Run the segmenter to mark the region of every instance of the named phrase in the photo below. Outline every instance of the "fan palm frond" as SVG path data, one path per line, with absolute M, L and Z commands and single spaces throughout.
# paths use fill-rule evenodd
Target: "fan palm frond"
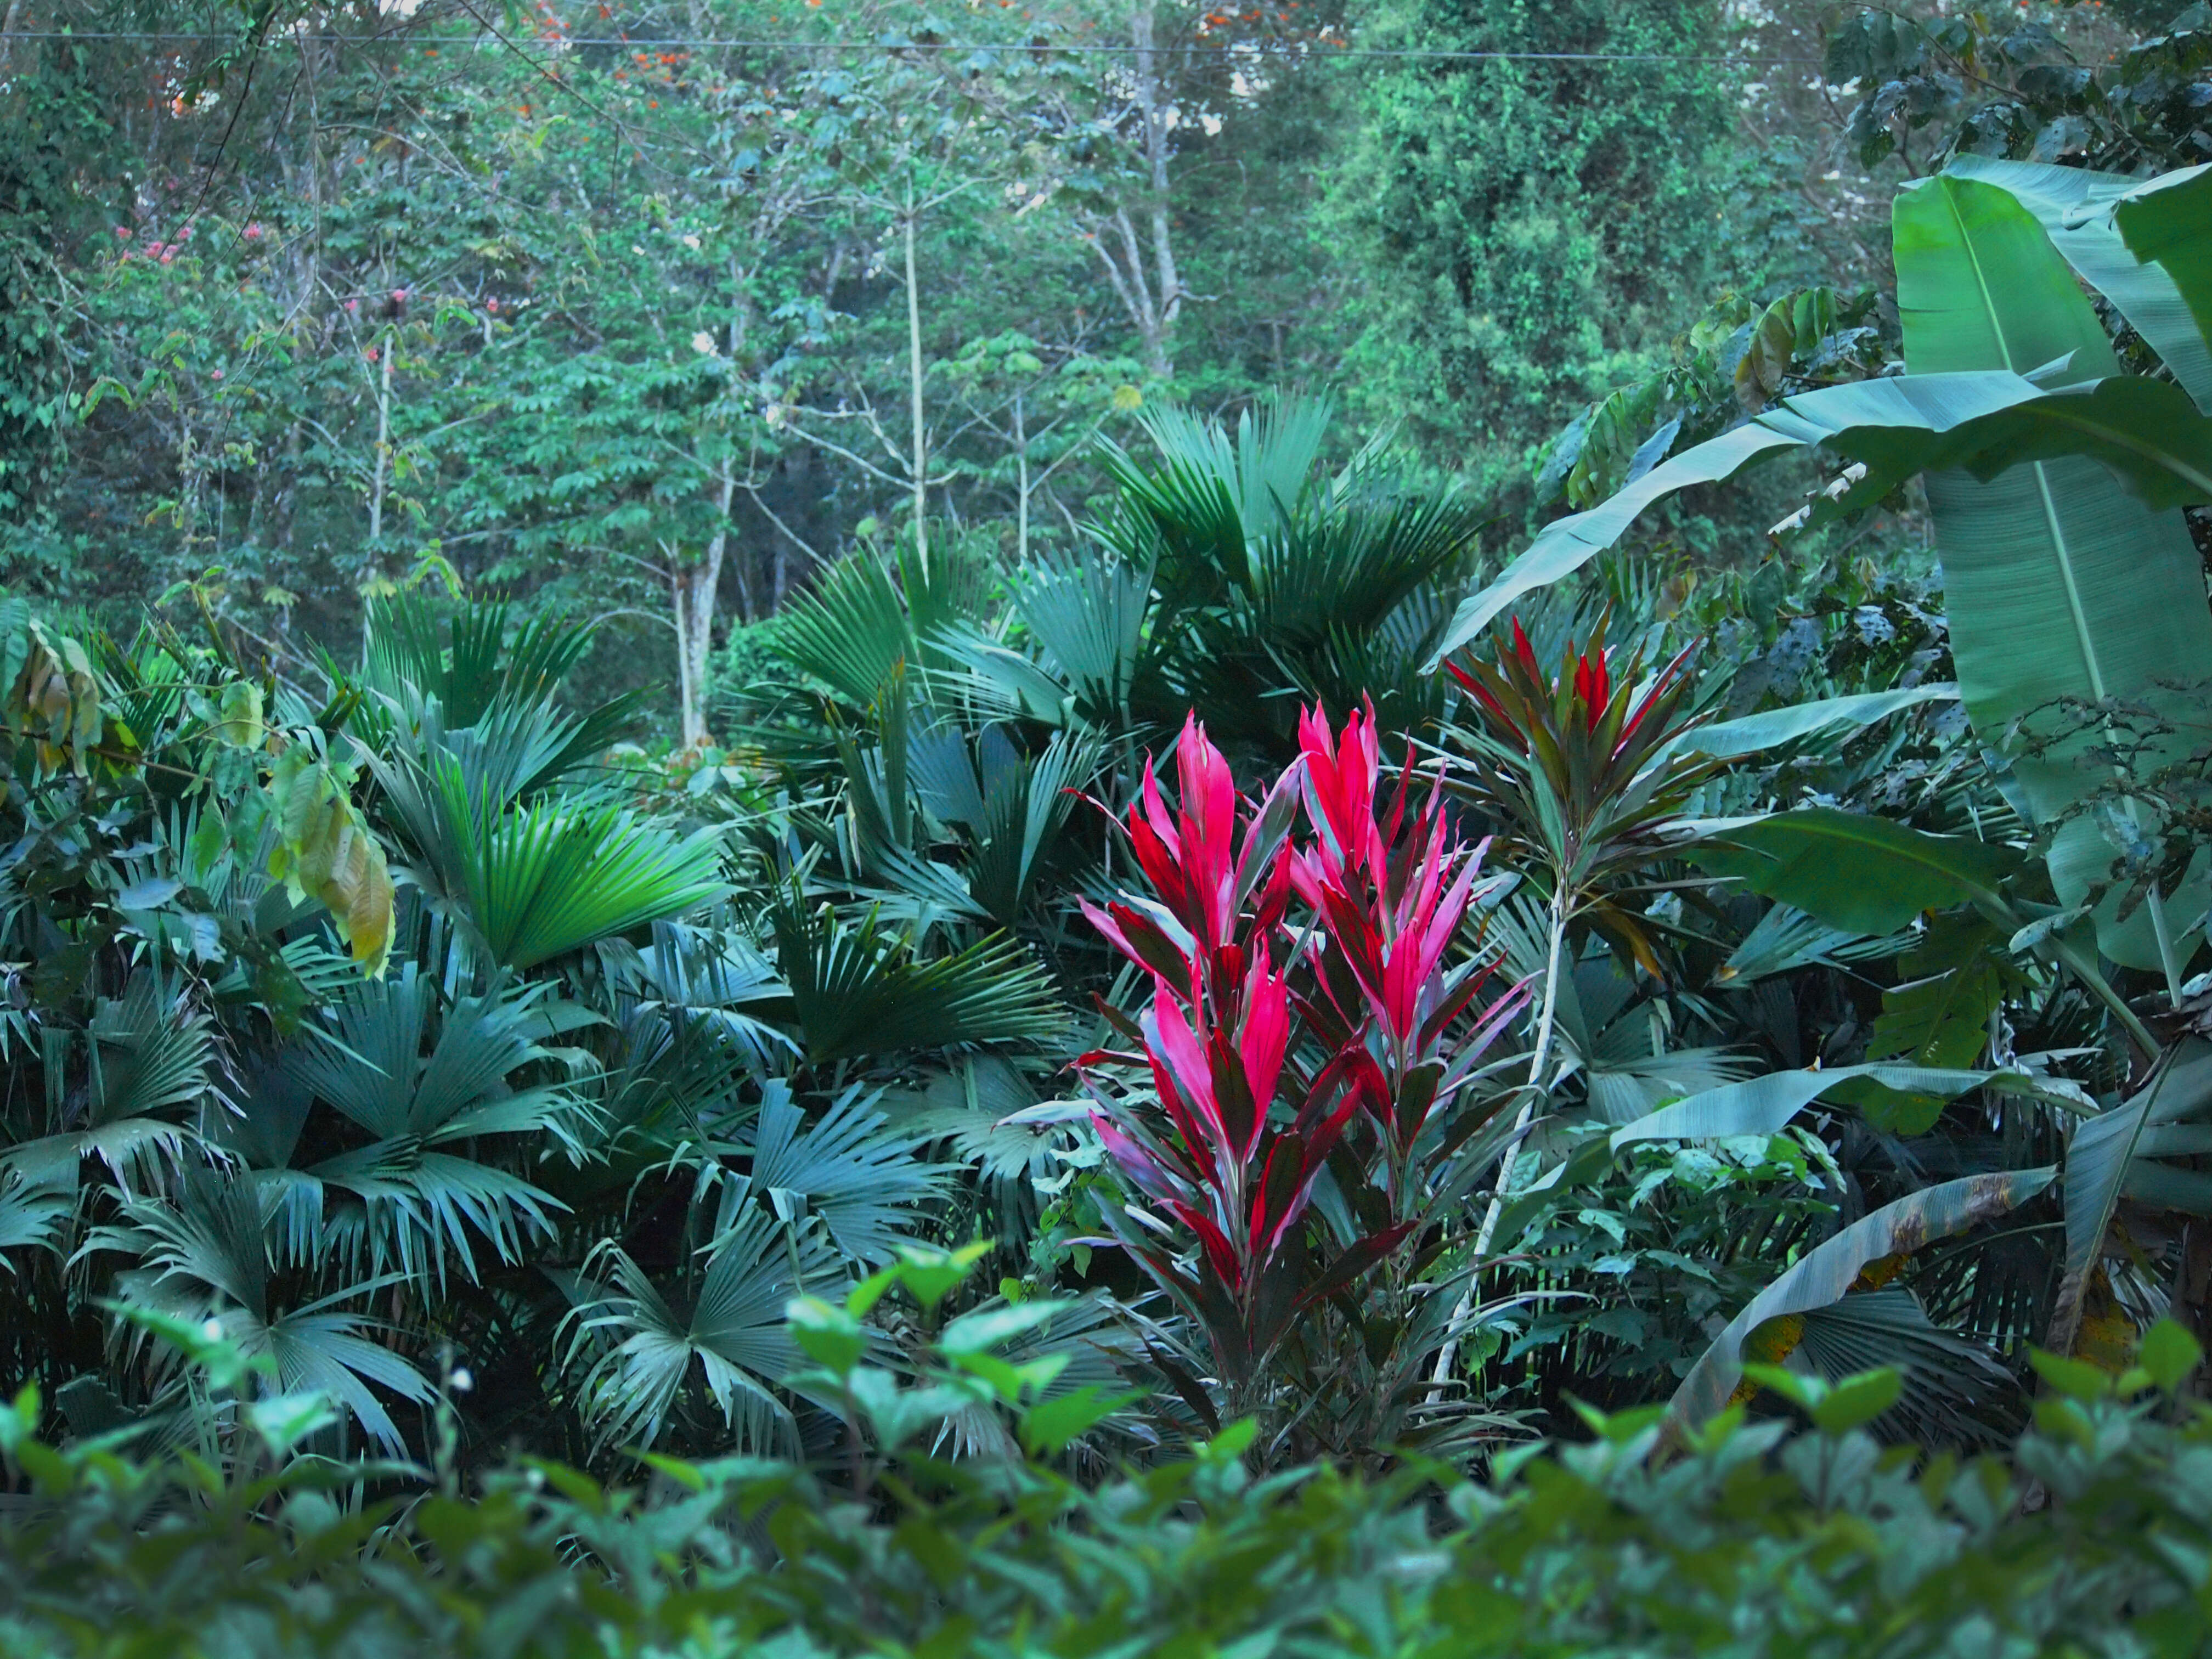
M 817 1291 L 842 1275 L 836 1255 L 816 1231 L 784 1224 L 758 1204 L 746 1200 L 716 1235 L 693 1295 L 661 1288 L 630 1256 L 618 1249 L 607 1251 L 608 1293 L 576 1309 L 571 1361 L 593 1342 L 604 1347 L 584 1376 L 585 1408 L 604 1444 L 631 1443 L 649 1446 L 665 1431 L 688 1390 L 702 1385 L 739 1452 L 792 1452 L 798 1446 L 797 1422 L 774 1386 L 801 1364 L 802 1356 L 788 1334 L 785 1310 L 793 1297 Z
M 1021 921 L 1058 834 L 1066 823 L 1078 790 L 1090 781 L 1097 767 L 1097 747 L 1093 740 L 1066 732 L 1056 733 L 1034 757 L 1021 753 L 1001 726 L 987 726 L 971 744 L 962 732 L 942 725 L 915 734 L 909 744 L 909 769 L 922 802 L 934 817 L 966 832 L 965 890 L 984 914 L 1004 927 Z
M 1033 957 L 1018 943 L 1000 934 L 988 937 L 952 955 L 924 960 L 907 941 L 882 930 L 873 915 L 851 925 L 825 905 L 809 912 L 787 902 L 774 915 L 779 970 L 788 986 L 808 1058 L 817 1062 L 920 1048 L 1050 1039 L 1064 1031 L 1066 1018 L 1051 983 Z
M 528 747 L 529 721 L 517 721 L 515 747 L 503 764 L 490 764 L 493 750 L 481 744 L 454 749 L 428 732 L 422 756 L 370 759 L 371 767 L 423 862 L 410 868 L 416 882 L 460 914 L 495 963 L 523 970 L 623 932 L 707 904 L 728 890 L 720 873 L 719 831 L 706 828 L 684 837 L 615 803 L 554 795 L 518 805 L 537 750 Z
M 550 1058 L 531 1033 L 535 993 L 465 996 L 441 1008 L 435 985 L 410 962 L 397 975 L 355 985 L 328 1017 L 330 1041 L 303 1040 L 283 1058 L 287 1084 L 331 1106 L 370 1137 L 367 1144 L 323 1159 L 300 1173 L 350 1202 L 323 1217 L 332 1246 L 357 1268 L 421 1278 L 443 1275 L 450 1259 L 472 1279 L 477 1273 L 472 1240 L 488 1240 L 503 1261 L 519 1261 L 529 1237 L 551 1237 L 558 1200 L 511 1170 L 482 1160 L 474 1144 L 483 1138 L 544 1134 L 577 1145 L 582 1107 L 570 1091 L 550 1083 L 513 1088 L 511 1076 Z M 273 1090 L 251 1109 L 258 1117 L 288 1109 Z
M 914 1139 L 889 1129 L 875 1094 L 854 1085 L 842 1091 L 822 1116 L 811 1123 L 782 1079 L 768 1081 L 750 1146 L 751 1159 L 747 1185 L 769 1196 L 788 1220 L 802 1213 L 819 1216 L 830 1237 L 847 1257 L 874 1266 L 888 1261 L 921 1205 L 938 1189 L 939 1174 L 916 1157 Z
M 1876 1424 L 1884 1437 L 1928 1446 L 1990 1446 L 2008 1437 L 2008 1417 L 2022 1402 L 2018 1382 L 1985 1343 L 1937 1327 L 1909 1289 L 1887 1288 L 1857 1292 L 1804 1315 L 1798 1352 L 1816 1372 L 1832 1382 L 1880 1367 L 1896 1368 L 1904 1378 L 1899 1400 Z
M 257 1183 L 210 1170 L 185 1171 L 168 1195 L 130 1200 L 118 1221 L 92 1230 L 78 1255 L 118 1251 L 137 1263 L 117 1280 L 126 1302 L 165 1311 L 217 1319 L 225 1336 L 249 1357 L 264 1356 L 274 1363 L 272 1392 L 318 1390 L 335 1400 L 386 1451 L 404 1451 L 404 1441 L 374 1388 L 419 1405 L 435 1397 L 428 1381 L 399 1355 L 371 1339 L 380 1328 L 367 1315 L 341 1310 L 392 1281 L 378 1275 L 295 1308 L 272 1306 L 270 1226 L 276 1206 Z

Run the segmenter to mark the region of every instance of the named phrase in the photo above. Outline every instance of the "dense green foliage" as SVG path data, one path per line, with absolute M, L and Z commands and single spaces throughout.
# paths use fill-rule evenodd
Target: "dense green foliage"
M 1724 82 L 1700 61 L 1718 46 L 1718 9 L 1674 3 L 1419 3 L 1377 7 L 1361 39 L 1385 50 L 1617 56 L 1625 61 L 1444 61 L 1376 78 L 1356 118 L 1358 137 L 1347 161 L 1342 198 L 1353 258 L 1371 275 L 1353 297 L 1360 330 L 1345 362 L 1364 415 L 1377 423 L 1401 420 L 1423 447 L 1496 483 L 1524 473 L 1527 453 L 1556 430 L 1559 402 L 1595 393 L 1681 326 L 1680 295 L 1705 289 L 1720 263 L 1714 228 L 1725 198 L 1727 161 L 1720 150 L 1731 103 Z
M 2212 17 L 1507 4 L 1257 10 L 805 6 L 197 15 L 149 64 L 141 15 L 19 0 L 0 39 L 0 1386 L 1 1637 L 27 1651 L 1344 1650 L 2197 1653 L 2207 1642 L 2198 1346 L 2212 1332 L 2212 1034 L 2205 514 L 2212 504 Z
M 495 1473 L 471 1502 L 444 1485 L 404 1504 L 343 1507 L 346 1469 L 303 1459 L 233 1487 L 198 1463 L 143 1468 L 87 1446 L 58 1452 L 33 1438 L 34 1401 L 0 1418 L 0 1455 L 27 1479 L 25 1506 L 0 1527 L 0 1644 L 11 1654 L 437 1655 L 959 1653 L 1077 1655 L 1294 1650 L 1319 1654 L 1940 1656 L 1995 1652 L 2195 1654 L 2207 1638 L 2209 1418 L 2171 1400 L 2199 1353 L 2177 1327 L 2161 1326 L 2128 1376 L 2051 1362 L 2057 1389 L 2013 1455 L 1913 1465 L 1861 1427 L 1897 1391 L 1894 1374 L 1869 1374 L 1832 1389 L 1777 1373 L 1812 1419 L 1808 1431 L 1728 1418 L 1686 1456 L 1655 1465 L 1651 1413 L 1589 1417 L 1589 1443 L 1524 1450 L 1484 1485 L 1416 1466 L 1376 1482 L 1310 1468 L 1254 1480 L 1239 1461 L 1249 1424 L 1153 1467 L 1075 1480 L 1048 1458 L 1083 1415 L 1054 1418 L 1001 1358 L 1005 1322 L 972 1314 L 943 1327 L 928 1376 L 905 1388 L 855 1362 L 860 1328 L 817 1304 L 793 1328 L 824 1364 L 815 1386 L 842 1385 L 856 1430 L 849 1469 L 881 1494 L 875 1506 L 843 1500 L 802 1467 L 766 1460 L 657 1461 L 648 1492 L 608 1492 L 577 1471 L 537 1461 Z M 931 1455 L 923 1442 L 954 1413 L 983 1410 L 1020 1429 L 1030 1459 L 981 1468 Z M 245 1436 L 265 1455 L 290 1446 L 299 1419 L 260 1407 Z M 923 1310 L 958 1267 L 914 1256 L 905 1279 Z M 202 1345 L 203 1358 L 234 1372 L 236 1357 Z

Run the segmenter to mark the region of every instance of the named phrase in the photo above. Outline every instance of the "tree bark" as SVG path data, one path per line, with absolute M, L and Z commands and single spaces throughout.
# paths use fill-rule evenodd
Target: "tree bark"
M 687 562 L 677 558 L 670 547 L 672 595 L 678 647 L 683 744 L 687 748 L 707 743 L 706 704 L 712 681 L 711 656 L 713 628 L 721 573 L 726 559 L 737 480 L 734 466 L 726 461 L 720 468 L 717 487 L 719 511 L 716 527 L 700 560 Z
M 930 571 L 927 532 L 927 441 L 924 398 L 924 369 L 919 304 L 915 240 L 916 210 L 911 182 L 907 187 L 906 210 L 902 220 L 908 331 L 911 417 L 911 473 L 915 540 L 920 568 L 926 580 Z

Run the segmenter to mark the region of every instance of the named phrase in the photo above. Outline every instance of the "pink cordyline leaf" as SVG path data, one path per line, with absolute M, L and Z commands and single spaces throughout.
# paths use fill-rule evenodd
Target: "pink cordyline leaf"
M 1102 1113 L 1092 1113 L 1092 1121 L 1110 1158 L 1120 1170 L 1142 1192 L 1161 1201 L 1176 1201 L 1183 1195 L 1152 1155 Z
M 1319 852 L 1322 866 L 1338 880 L 1363 868 L 1380 870 L 1384 848 L 1375 823 L 1374 806 L 1379 772 L 1379 750 L 1371 709 L 1349 715 L 1340 740 L 1333 740 L 1320 709 L 1302 710 L 1299 728 L 1309 815 L 1321 836 Z
M 1244 1024 L 1239 1036 L 1240 1058 L 1255 1111 L 1256 1124 L 1241 1155 L 1249 1160 L 1255 1148 L 1274 1096 L 1287 1052 L 1290 1033 L 1287 979 L 1272 973 L 1264 952 L 1255 957 L 1244 988 Z
M 1204 1040 L 1192 1030 L 1167 982 L 1158 981 L 1150 1010 L 1139 1019 L 1163 1101 L 1178 1105 L 1203 1128 L 1205 1145 L 1216 1151 L 1227 1151 L 1229 1139 L 1216 1099 Z
M 1193 715 L 1188 720 L 1178 742 L 1177 758 L 1181 796 L 1178 827 L 1184 877 L 1190 888 L 1194 925 L 1204 945 L 1226 943 L 1231 933 L 1237 797 L 1230 769 L 1220 752 L 1206 740 L 1204 730 Z

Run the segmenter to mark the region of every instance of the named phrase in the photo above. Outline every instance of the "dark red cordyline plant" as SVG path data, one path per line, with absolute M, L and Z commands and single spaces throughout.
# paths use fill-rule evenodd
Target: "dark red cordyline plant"
M 1692 706 L 1687 648 L 1646 678 L 1642 657 L 1608 648 L 1605 618 L 1581 647 L 1569 645 L 1556 674 L 1544 669 L 1517 617 L 1489 658 L 1471 653 L 1444 665 L 1471 699 L 1476 720 L 1457 730 L 1473 763 L 1460 776 L 1463 793 L 1496 818 L 1516 855 L 1553 886 L 1555 900 L 1625 944 L 1655 975 L 1662 968 L 1634 911 L 1609 902 L 1603 890 L 1663 855 L 1665 827 L 1681 811 L 1691 791 L 1724 763 L 1698 754 L 1670 755 L 1670 747 L 1702 716 Z
M 1417 803 L 1410 756 L 1384 811 L 1372 711 L 1350 717 L 1339 737 L 1311 710 L 1301 719 L 1301 757 L 1250 809 L 1241 808 L 1226 763 L 1193 719 L 1177 744 L 1177 810 L 1170 812 L 1149 761 L 1126 829 L 1151 892 L 1083 909 L 1101 933 L 1151 978 L 1149 1004 L 1135 1020 L 1116 1019 L 1139 1051 L 1099 1051 L 1081 1061 L 1106 1148 L 1136 1200 L 1109 1222 L 1139 1261 L 1206 1331 L 1232 1393 L 1251 1384 L 1298 1313 L 1354 1285 L 1421 1231 L 1432 1194 L 1419 1164 L 1477 1059 L 1522 1006 L 1520 987 L 1457 1030 L 1490 975 L 1490 965 L 1452 951 L 1480 882 L 1483 847 L 1465 848 L 1451 834 L 1438 788 Z M 1346 1245 L 1304 1224 L 1315 1185 L 1328 1167 L 1363 1230 Z M 1190 1271 L 1178 1263 L 1179 1243 L 1194 1237 L 1200 1249 Z M 1301 803 L 1309 833 L 1292 835 Z

